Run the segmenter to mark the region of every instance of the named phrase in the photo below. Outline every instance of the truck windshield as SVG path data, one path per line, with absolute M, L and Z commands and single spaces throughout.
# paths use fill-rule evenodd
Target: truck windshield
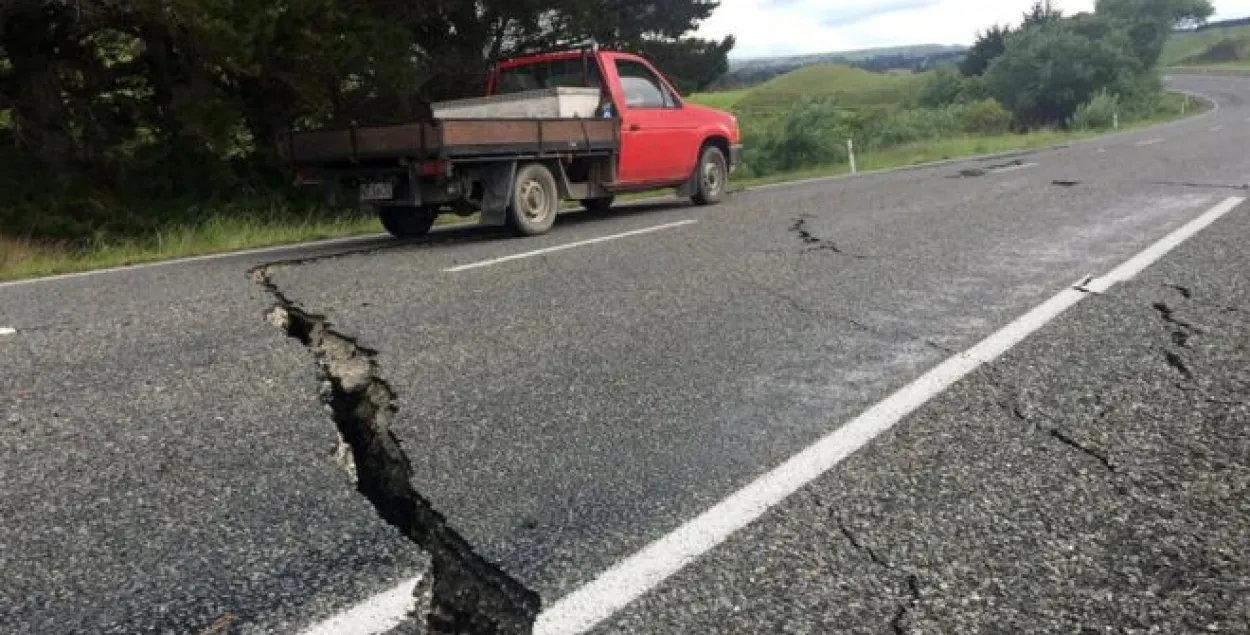
M 584 60 L 580 58 L 575 58 L 528 64 L 500 71 L 494 90 L 495 94 L 505 94 L 559 87 L 580 87 L 603 88 L 602 76 L 597 61 L 593 58 Z

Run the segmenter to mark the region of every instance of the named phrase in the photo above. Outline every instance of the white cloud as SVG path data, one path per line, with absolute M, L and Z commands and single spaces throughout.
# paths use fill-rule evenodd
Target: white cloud
M 1033 0 L 722 0 L 722 5 L 700 29 L 700 36 L 718 38 L 730 34 L 737 36 L 738 46 L 732 56 L 740 57 L 837 51 L 911 44 L 971 44 L 978 31 L 994 24 L 1017 24 L 1022 14 L 1032 5 Z M 1250 0 L 1216 0 L 1217 17 L 1238 17 L 1250 15 Z M 1056 4 L 1067 13 L 1093 10 L 1094 0 L 1058 0 Z

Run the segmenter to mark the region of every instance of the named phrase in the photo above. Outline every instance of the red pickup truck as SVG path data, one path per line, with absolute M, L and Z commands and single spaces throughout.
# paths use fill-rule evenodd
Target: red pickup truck
M 737 120 L 730 114 L 686 102 L 666 78 L 641 56 L 593 48 L 515 58 L 495 64 L 487 77 L 486 97 L 524 95 L 536 90 L 599 89 L 599 106 L 591 116 L 496 116 L 439 118 L 395 125 L 288 133 L 280 141 L 278 150 L 303 183 L 321 183 L 331 197 L 341 182 L 354 186 L 361 204 L 373 207 L 388 232 L 404 239 L 426 234 L 439 214 L 451 212 L 465 217 L 480 212 L 482 224 L 511 226 L 520 235 L 547 233 L 566 200 L 578 201 L 589 210 L 607 210 L 618 193 L 669 188 L 701 205 L 718 203 L 727 191 L 728 179 L 740 162 L 741 144 Z

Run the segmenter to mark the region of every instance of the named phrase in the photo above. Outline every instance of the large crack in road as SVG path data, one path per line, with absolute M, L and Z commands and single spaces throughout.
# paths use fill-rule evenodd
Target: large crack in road
M 340 438 L 339 458 L 348 471 L 358 492 L 372 504 L 379 516 L 430 555 L 431 565 L 418 584 L 410 617 L 432 635 L 518 635 L 530 633 L 542 603 L 539 595 L 481 556 L 413 486 L 411 460 L 391 427 L 397 413 L 396 394 L 378 372 L 377 352 L 361 346 L 354 338 L 336 331 L 324 316 L 307 311 L 283 293 L 271 276 L 272 263 L 252 269 L 248 275 L 276 301 L 265 319 L 313 352 L 321 385 L 321 399 L 328 408 Z

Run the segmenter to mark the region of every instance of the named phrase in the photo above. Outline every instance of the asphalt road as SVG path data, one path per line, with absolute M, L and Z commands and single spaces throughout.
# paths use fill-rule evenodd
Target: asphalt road
M 1182 123 L 1024 155 L 744 192 L 717 208 L 647 203 L 602 216 L 568 215 L 549 236 L 516 241 L 488 231 L 458 230 L 409 245 L 382 239 L 0 287 L 0 358 L 0 630 L 8 633 L 193 633 L 217 624 L 220 632 L 293 632 L 425 570 L 426 557 L 377 517 L 335 459 L 336 430 L 321 405 L 312 355 L 265 322 L 274 297 L 245 274 L 265 263 L 277 290 L 376 353 L 377 372 L 397 394 L 394 430 L 412 459 L 413 484 L 480 553 L 551 603 L 722 499 L 908 382 L 1084 276 L 1103 273 L 1250 183 L 1250 79 L 1186 76 L 1174 84 L 1215 97 L 1219 111 Z M 1243 206 L 1130 283 L 1079 306 L 995 363 L 955 386 L 858 454 L 601 626 L 603 632 L 997 632 L 1002 631 L 1247 632 L 1250 542 L 1247 330 L 1250 209 Z M 498 259 L 642 230 L 651 231 L 508 260 Z

